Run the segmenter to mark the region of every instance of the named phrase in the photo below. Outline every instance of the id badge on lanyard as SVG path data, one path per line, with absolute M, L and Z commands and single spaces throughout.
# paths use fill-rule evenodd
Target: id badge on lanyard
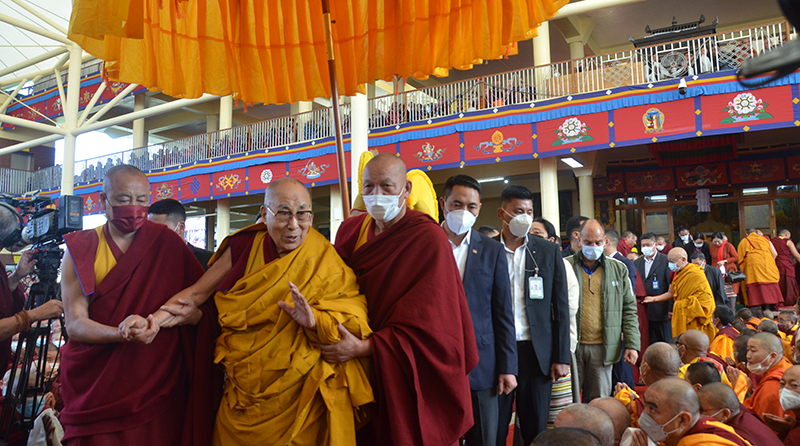
M 529 277 L 529 298 L 535 300 L 540 300 L 544 298 L 543 285 L 543 279 L 537 274 Z

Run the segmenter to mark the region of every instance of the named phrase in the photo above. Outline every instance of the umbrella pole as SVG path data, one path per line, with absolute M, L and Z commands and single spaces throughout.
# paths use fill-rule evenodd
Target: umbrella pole
M 326 44 L 326 48 L 331 91 L 331 100 L 333 116 L 338 165 L 339 180 L 342 202 L 343 214 L 345 219 L 350 217 L 350 202 L 343 145 L 341 114 L 339 103 L 337 78 L 331 26 L 332 25 L 329 0 L 322 0 L 322 7 Z

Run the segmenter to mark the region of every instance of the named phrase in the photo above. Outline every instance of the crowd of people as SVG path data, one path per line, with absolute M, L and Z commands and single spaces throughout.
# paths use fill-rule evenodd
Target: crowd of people
M 215 254 L 187 244 L 183 238 L 186 215 L 181 203 L 168 199 L 151 204 L 148 178 L 134 166 L 120 165 L 106 171 L 99 201 L 109 221 L 103 227 L 67 234 L 61 283 L 62 299 L 25 311 L 21 304 L 26 281 L 35 264 L 29 251 L 0 286 L 0 363 L 10 365 L 12 337 L 64 313 L 65 344 L 57 334 L 47 343 L 51 374 L 47 388 L 34 388 L 41 401 L 19 416 L 37 417 L 41 426 L 34 437 L 70 445 L 150 444 L 401 445 L 543 445 L 572 443 L 576 445 L 799 445 L 800 435 L 794 410 L 800 410 L 800 367 L 796 367 L 797 285 L 791 258 L 800 259 L 788 230 L 770 241 L 753 228 L 735 249 L 720 232 L 707 237 L 680 226 L 672 243 L 653 233 L 618 232 L 594 219 L 577 216 L 566 221 L 564 245 L 551 221 L 533 215 L 533 193 L 521 185 L 506 186 L 496 211 L 497 227 L 473 228 L 482 208 L 482 185 L 466 174 L 450 177 L 439 200 L 441 222 L 406 205 L 412 190 L 403 159 L 385 153 L 370 160 L 363 171 L 362 207 L 340 225 L 334 246 L 312 228 L 314 216 L 307 187 L 288 177 L 269 184 L 257 223 L 226 237 Z M 11 246 L 17 230 L 0 206 L 0 244 Z

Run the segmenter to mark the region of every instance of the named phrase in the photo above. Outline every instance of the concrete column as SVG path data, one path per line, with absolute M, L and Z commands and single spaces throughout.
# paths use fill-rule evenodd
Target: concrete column
M 148 142 L 148 135 L 145 129 L 145 118 L 141 118 L 133 121 L 133 148 L 139 148 L 147 146 Z M 146 93 L 144 92 L 134 96 L 134 112 L 146 109 Z
M 230 198 L 221 198 L 217 200 L 216 219 L 216 236 L 217 246 L 219 246 L 224 238 L 230 234 Z M 231 95 L 220 98 L 219 130 L 227 129 L 232 126 L 233 102 Z
M 560 220 L 558 196 L 558 190 L 557 167 L 558 157 L 539 158 L 539 170 L 542 212 L 542 216 L 553 224 L 557 233 L 560 233 Z
M 578 175 L 579 203 L 580 215 L 582 215 L 590 218 L 594 218 L 595 214 L 593 187 L 593 179 L 592 175 Z
M 335 243 L 335 240 L 338 229 L 343 220 L 343 213 L 341 193 L 341 189 L 339 183 L 330 185 L 330 239 L 331 243 Z
M 216 200 L 217 202 L 216 217 L 216 247 L 219 247 L 226 236 L 230 235 L 230 198 L 221 198 Z
M 210 114 L 212 115 L 207 115 L 207 123 L 206 132 L 208 133 L 215 132 L 219 130 L 219 117 L 218 115 Z
M 537 28 L 538 35 L 533 38 L 534 65 L 538 66 L 552 63 L 551 62 L 550 43 L 549 22 L 544 22 Z
M 74 191 L 74 175 L 76 142 L 77 136 L 74 132 L 77 128 L 79 103 L 82 51 L 81 47 L 73 43 L 70 49 L 70 59 L 68 69 L 68 89 L 64 114 L 67 133 L 65 137 L 63 160 L 61 191 L 61 195 L 72 195 Z
M 570 59 L 574 60 L 581 59 L 585 57 L 585 46 L 581 36 L 574 38 L 566 39 L 570 49 Z
M 361 154 L 368 150 L 368 96 L 358 93 L 357 95 L 351 98 L 351 149 L 350 153 L 351 161 L 351 170 L 350 174 L 351 178 L 351 205 L 354 204 L 359 189 L 358 180 L 358 171 Z

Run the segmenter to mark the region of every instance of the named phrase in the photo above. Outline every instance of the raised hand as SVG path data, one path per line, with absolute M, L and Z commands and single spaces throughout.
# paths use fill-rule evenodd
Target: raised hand
M 278 301 L 278 306 L 287 313 L 299 324 L 304 327 L 312 329 L 316 327 L 316 320 L 312 309 L 297 287 L 291 282 L 289 282 L 289 287 L 294 303 L 294 307 L 283 301 Z

